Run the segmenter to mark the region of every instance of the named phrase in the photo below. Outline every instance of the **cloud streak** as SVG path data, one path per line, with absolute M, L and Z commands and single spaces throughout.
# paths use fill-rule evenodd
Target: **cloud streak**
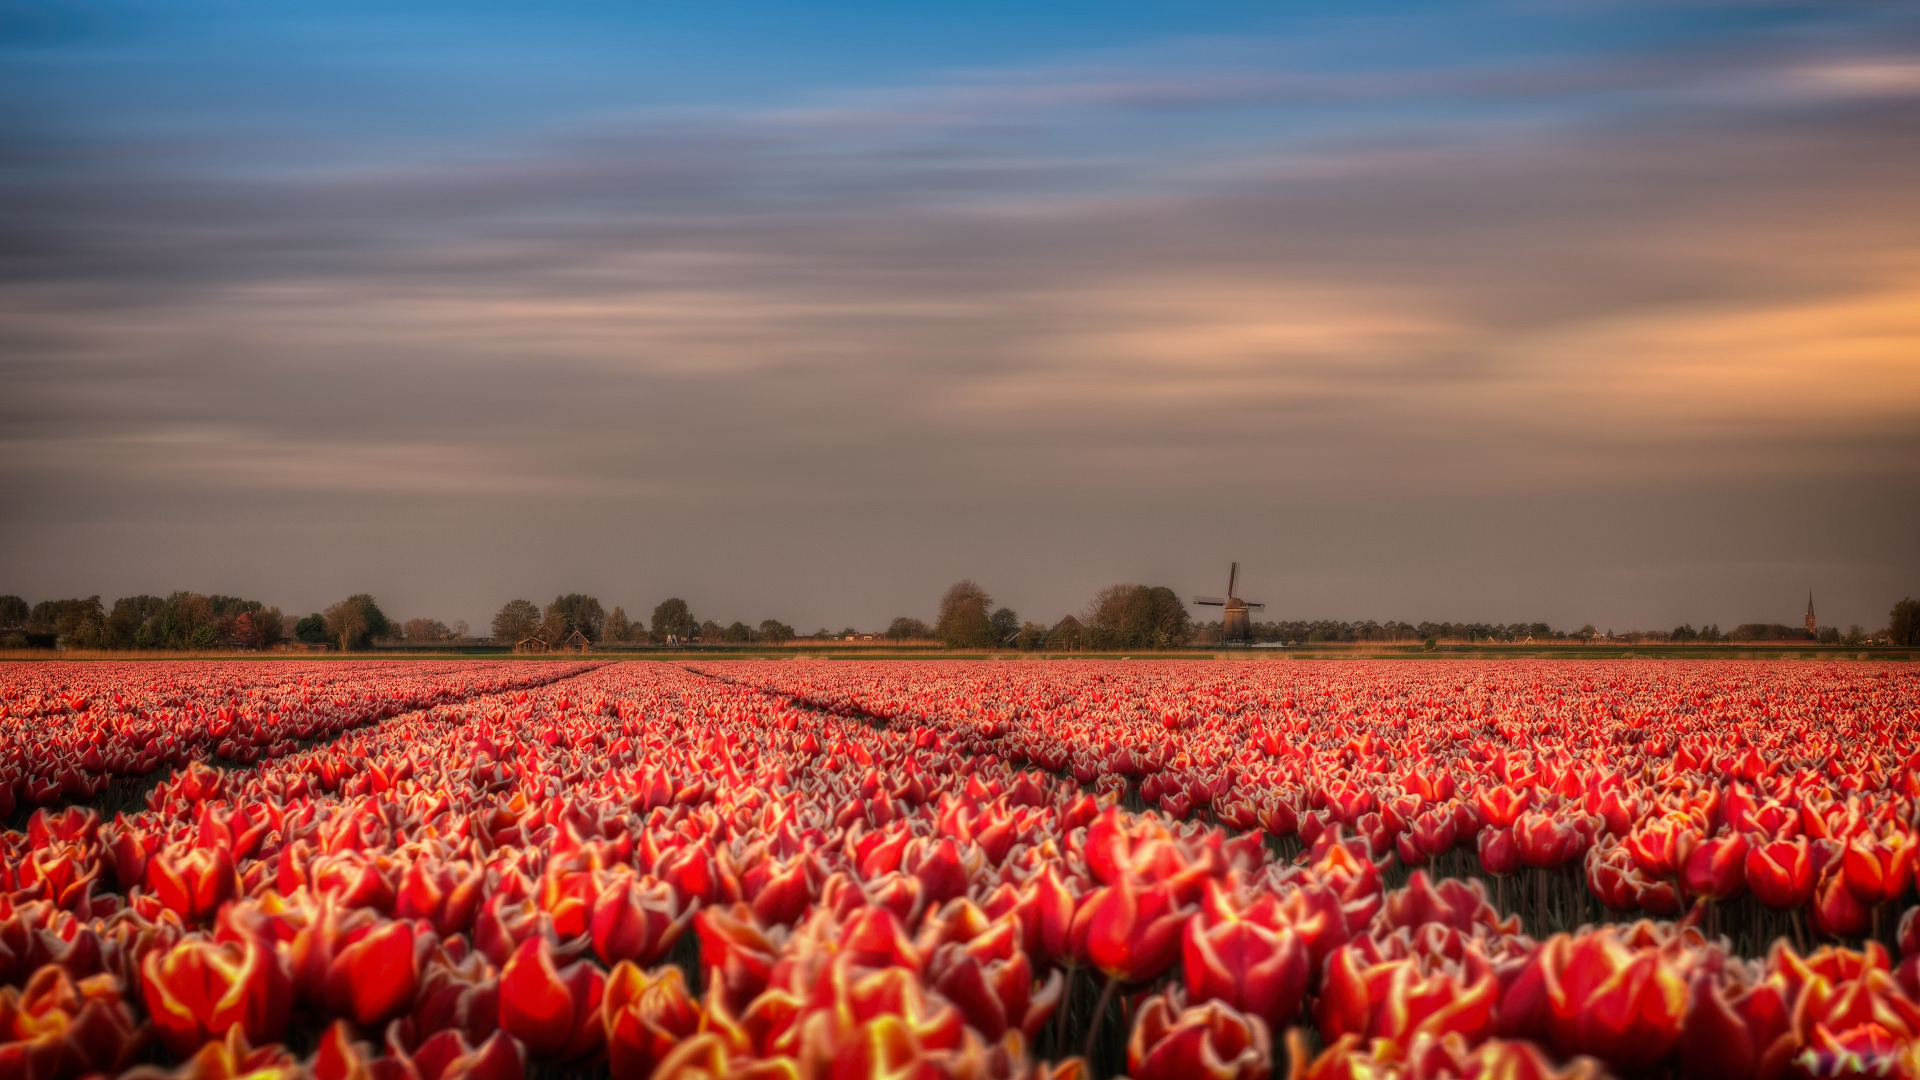
M 1749 492 L 1719 520 L 1759 521 L 1792 485 L 1873 486 L 1912 505 L 1920 474 L 1920 147 L 1910 135 L 1920 56 L 1914 26 L 1864 17 L 1726 43 L 1408 69 L 1310 70 L 1273 41 L 1202 42 L 761 107 L 647 110 L 347 155 L 243 141 L 167 142 L 15 131 L 0 171 L 0 359 L 8 387 L 0 494 L 21 510 L 0 533 L 0 553 L 47 589 L 86 578 L 109 545 L 58 555 L 51 528 L 168 492 L 217 514 L 272 495 L 283 546 L 315 527 L 479 532 L 472 572 L 503 576 L 557 515 L 580 534 L 633 537 L 656 568 L 634 577 L 609 539 L 582 548 L 583 574 L 638 591 L 737 564 L 756 539 L 685 548 L 680 531 L 734 538 L 848 533 L 916 553 L 923 569 L 869 584 L 858 565 L 825 572 L 826 589 L 867 621 L 985 560 L 1039 604 L 1068 608 L 1087 587 L 1247 549 L 1275 563 L 1274 528 L 1311 506 L 1328 521 L 1435 498 L 1476 502 L 1448 526 L 1467 566 L 1486 539 L 1524 529 L 1544 500 L 1578 496 L 1606 517 L 1652 491 L 1686 531 L 1714 527 L 1671 509 L 1715 488 Z M 1077 553 L 1114 518 L 1226 500 L 1206 540 L 1167 526 L 1112 538 L 1081 580 L 1061 580 L 944 521 L 959 509 L 1010 523 L 1039 563 Z M 779 582 L 835 559 L 808 542 L 787 543 L 717 602 L 833 603 Z M 1434 602 L 1530 606 L 1611 603 L 1606 586 L 1543 601 L 1539 577 L 1509 585 L 1464 575 Z M 473 620 L 498 588 L 427 569 L 404 588 Z M 1920 568 L 1871 539 L 1841 578 L 1863 598 Z M 1852 529 L 1896 533 L 1907 512 L 1859 500 L 1839 508 Z M 1729 577 L 1727 604 L 1794 546 L 1786 539 Z M 1338 606 L 1348 569 L 1287 584 Z M 302 587 L 318 598 L 373 564 L 316 571 Z M 1605 554 L 1626 581 L 1647 580 L 1634 561 Z

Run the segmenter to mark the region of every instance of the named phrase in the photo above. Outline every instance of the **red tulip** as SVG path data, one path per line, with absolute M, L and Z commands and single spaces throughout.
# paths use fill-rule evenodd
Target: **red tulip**
M 1664 1059 L 1677 1044 L 1689 999 L 1686 982 L 1652 949 L 1635 949 L 1625 944 L 1614 930 L 1604 929 L 1587 932 L 1574 939 L 1560 934 L 1546 944 L 1548 1023 L 1553 1043 L 1564 1055 L 1589 1054 L 1629 1071 L 1648 1068 Z
M 478 1048 L 473 1048 L 462 1032 L 449 1028 L 427 1038 L 408 1055 L 389 1044 L 389 1052 L 410 1062 L 420 1080 L 523 1080 L 525 1073 L 524 1057 L 517 1043 L 504 1032 L 497 1032 L 481 1042 Z
M 234 871 L 234 856 L 224 847 L 195 847 L 179 856 L 162 846 L 146 864 L 146 888 L 170 910 L 192 923 L 214 918 L 212 914 L 240 892 L 240 874 Z
M 1283 1029 L 1297 1017 L 1309 975 L 1306 948 L 1289 927 L 1271 929 L 1229 911 L 1217 919 L 1202 915 L 1188 919 L 1183 938 L 1183 970 L 1189 994 L 1195 1001 L 1218 999 L 1238 1011 L 1261 1018 L 1272 1028 Z
M 727 908 L 711 908 L 700 911 L 695 917 L 694 924 L 701 946 L 701 954 L 709 982 L 717 980 L 730 1007 L 741 1010 L 765 988 L 776 960 L 778 946 L 754 923 L 745 904 Z
M 1821 879 L 1809 910 L 1810 923 L 1817 932 L 1834 938 L 1857 938 L 1866 935 L 1872 926 L 1872 910 L 1858 900 L 1848 887 L 1844 873 L 1839 866 L 1832 866 Z
M 968 1024 L 988 1040 L 998 1041 L 1015 1028 L 1030 1038 L 1053 1011 L 1064 991 L 1065 982 L 1059 971 L 1055 971 L 1036 995 L 1032 968 L 1024 953 L 1015 947 L 1010 933 L 990 932 L 966 944 L 952 942 L 938 946 L 927 963 L 927 983 L 963 1012 Z
M 1847 888 L 1860 903 L 1869 907 L 1897 901 L 1905 894 L 1913 876 L 1915 842 L 1907 833 L 1896 830 L 1884 838 L 1875 838 L 1868 834 L 1858 836 L 1846 847 L 1842 865 Z
M 1717 901 L 1725 901 L 1738 895 L 1746 888 L 1745 869 L 1748 845 L 1746 839 L 1738 833 L 1727 833 L 1703 840 L 1691 852 L 1683 869 L 1682 879 L 1688 890 L 1697 895 Z
M 648 1080 L 657 1065 L 679 1043 L 697 1033 L 702 1028 L 702 1013 L 697 1003 L 688 994 L 679 968 L 669 966 L 649 975 L 630 962 L 621 962 L 608 977 L 602 1008 L 609 1064 L 614 1080 Z
M 1797 837 L 1792 840 L 1775 840 L 1751 844 L 1746 855 L 1745 878 L 1755 897 L 1768 906 L 1778 910 L 1790 910 L 1806 905 L 1813 896 L 1815 881 L 1809 845 L 1805 837 Z
M 1488 873 L 1501 877 L 1515 873 L 1521 865 L 1521 855 L 1511 829 L 1490 827 L 1481 831 L 1478 840 L 1479 859 L 1483 869 Z
M 1475 977 L 1462 972 L 1459 978 L 1442 969 L 1424 973 L 1418 959 L 1398 959 L 1368 964 L 1354 945 L 1336 951 L 1327 966 L 1317 1020 L 1323 1037 L 1330 1042 L 1347 1033 L 1408 1044 L 1421 1034 L 1439 1037 L 1455 1032 L 1471 1043 L 1492 1035 L 1501 986 L 1490 971 Z
M 599 1018 L 606 978 L 594 964 L 580 960 L 562 971 L 555 968 L 549 943 L 543 938 L 534 936 L 521 944 L 500 974 L 500 1027 L 521 1041 L 534 1056 L 561 1062 L 580 1061 L 601 1049 L 604 1032 Z
M 229 1028 L 225 1037 L 205 1044 L 176 1070 L 168 1072 L 152 1066 L 141 1066 L 122 1074 L 120 1080 L 312 1080 L 312 1072 L 301 1065 L 285 1047 L 275 1043 L 253 1049 L 239 1024 Z
M 1836 1033 L 1823 1024 L 1814 1024 L 1808 1047 L 1793 1059 L 1794 1073 L 1806 1077 L 1827 1077 L 1912 1075 L 1912 1066 L 1920 1064 L 1911 1039 L 1903 1038 L 1879 1023 L 1867 1022 Z
M 417 946 L 427 944 L 418 938 L 412 924 L 404 921 L 383 921 L 334 944 L 336 950 L 326 971 L 320 994 L 330 1014 L 349 1018 L 366 1028 L 405 1013 L 412 1004 L 420 983 L 420 965 Z
M 406 868 L 395 896 L 394 911 L 399 918 L 427 920 L 441 936 L 467 932 L 471 927 L 485 887 L 485 870 L 481 867 L 417 859 Z
M 1126 982 L 1143 982 L 1155 978 L 1170 967 L 1178 954 L 1181 922 L 1190 912 L 1175 905 L 1170 886 L 1161 884 L 1138 889 L 1123 875 L 1116 884 L 1095 890 L 1078 905 L 1070 933 L 1076 953 L 1113 978 Z
M 1443 807 L 1425 811 L 1413 820 L 1408 835 L 1412 845 L 1420 854 L 1430 859 L 1446 853 L 1454 847 L 1457 840 L 1457 823 L 1455 815 Z
M 1686 864 L 1698 837 L 1688 825 L 1668 818 L 1659 818 L 1644 823 L 1626 837 L 1625 843 L 1637 866 L 1647 875 L 1654 878 L 1674 878 Z
M 590 931 L 595 953 L 610 966 L 626 959 L 641 964 L 653 963 L 666 954 L 685 929 L 693 914 L 691 908 L 683 914 L 677 911 L 673 891 L 663 883 L 644 885 L 630 874 L 615 874 L 595 899 L 591 908 Z
M 1523 813 L 1513 826 L 1513 837 L 1521 862 L 1536 869 L 1553 870 L 1580 856 L 1586 847 L 1585 837 L 1572 824 L 1558 820 L 1549 813 Z
M 248 1042 L 264 1044 L 278 1039 L 285 1028 L 291 1007 L 292 987 L 286 963 L 272 947 L 250 937 L 237 942 L 216 943 L 190 938 L 170 948 L 149 953 L 142 965 L 143 996 L 158 1034 L 174 1054 L 185 1058 L 209 1040 L 225 1037 L 230 1028 L 238 1027 Z
M 1150 998 L 1141 1009 L 1128 1044 L 1128 1073 L 1136 1080 L 1266 1080 L 1272 1069 L 1272 1042 L 1266 1025 L 1258 1017 L 1243 1015 L 1217 1001 L 1183 1009 L 1171 992 Z
M 1517 791 L 1505 784 L 1482 790 L 1475 795 L 1475 804 L 1482 819 L 1490 826 L 1504 828 L 1512 826 L 1531 803 L 1531 790 L 1523 788 Z
M 376 1058 L 368 1044 L 354 1040 L 346 1021 L 336 1021 L 322 1035 L 308 1067 L 314 1080 L 418 1080 L 417 1072 L 409 1068 L 406 1060 L 395 1058 Z
M 75 982 L 64 968 L 50 963 L 36 971 L 23 988 L 0 987 L 0 1076 L 29 1077 L 35 1080 L 70 1080 L 93 1072 L 116 1073 L 125 1068 L 142 1047 L 143 1036 L 121 995 L 119 979 L 105 973 Z

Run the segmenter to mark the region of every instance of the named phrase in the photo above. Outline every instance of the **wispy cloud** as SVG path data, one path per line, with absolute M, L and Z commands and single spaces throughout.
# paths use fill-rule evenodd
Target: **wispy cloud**
M 133 476 L 147 488 L 573 504 L 594 521 L 613 507 L 782 506 L 800 529 L 821 530 L 845 507 L 946 496 L 981 507 L 1212 492 L 1359 500 L 1443 491 L 1524 503 L 1551 485 L 1621 487 L 1894 474 L 1914 494 L 1920 445 L 1920 147 L 1910 135 L 1920 50 L 1909 26 L 1874 34 L 1840 20 L 1818 32 L 1528 59 L 1357 69 L 1305 64 L 1298 44 L 1215 40 L 752 108 L 637 110 L 486 138 L 468 136 L 277 168 L 272 147 L 12 137 L 0 170 L 0 306 L 9 447 L 0 484 L 37 504 L 7 527 L 16 551 L 39 510 Z

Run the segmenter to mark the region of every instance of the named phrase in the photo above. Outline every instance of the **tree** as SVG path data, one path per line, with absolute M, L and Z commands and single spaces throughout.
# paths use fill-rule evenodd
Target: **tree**
M 597 598 L 576 593 L 557 597 L 546 609 L 546 615 L 550 617 L 557 615 L 562 619 L 565 628 L 556 641 L 563 639 L 576 631 L 585 635 L 590 642 L 600 641 L 607 616 Z
M 987 614 L 992 600 L 981 587 L 969 579 L 964 579 L 950 587 L 941 599 L 935 635 L 950 648 L 989 647 L 994 643 L 993 630 Z
M 427 618 L 414 618 L 406 621 L 402 627 L 402 635 L 407 642 L 415 644 L 444 642 L 453 636 L 453 632 L 443 623 L 438 620 Z
M 28 605 L 21 597 L 14 595 L 0 596 L 0 629 L 24 628 L 27 622 L 30 610 Z
M 989 624 L 992 629 L 995 645 L 1006 645 L 1020 630 L 1020 620 L 1014 611 L 1006 607 L 1001 607 L 989 617 Z
M 511 646 L 534 635 L 540 626 L 541 612 L 531 602 L 523 599 L 515 599 L 505 604 L 494 617 L 491 626 L 494 643 Z
M 924 640 L 934 637 L 933 631 L 920 619 L 903 616 L 893 619 L 885 632 L 885 637 L 891 640 Z
M 698 625 L 685 601 L 679 598 L 668 598 L 655 607 L 651 619 L 651 637 L 654 644 L 665 644 L 671 641 L 686 641 L 692 637 Z
M 1599 633 L 1594 626 L 1590 624 L 1585 624 L 1577 631 L 1573 635 L 1580 640 L 1582 644 L 1590 643 L 1593 638 Z
M 603 630 L 605 640 L 622 643 L 629 643 L 633 641 L 639 628 L 628 617 L 621 606 L 616 606 L 606 619 Z
M 549 609 L 532 635 L 550 646 L 561 643 L 571 632 L 564 614 L 558 611 Z
M 89 598 L 43 601 L 32 607 L 25 622 L 28 630 L 53 634 L 57 643 L 72 648 L 100 648 L 107 615 L 99 596 Z
M 277 607 L 271 607 L 243 612 L 234 618 L 233 637 L 243 645 L 256 650 L 270 649 L 285 639 L 285 618 Z
M 750 627 L 742 621 L 737 620 L 725 628 L 723 632 L 723 640 L 729 643 L 741 644 L 748 643 L 753 635 Z
M 316 644 L 327 640 L 324 618 L 317 612 L 297 620 L 294 629 L 294 636 L 303 643 Z
M 1172 648 L 1186 644 L 1191 635 L 1191 620 L 1185 605 L 1170 588 L 1127 584 L 1108 586 L 1097 594 L 1087 613 L 1085 623 L 1090 644 L 1097 648 Z
M 724 629 L 714 619 L 701 622 L 694 635 L 700 640 L 708 642 L 715 642 L 723 639 Z
M 1895 603 L 1889 613 L 1888 639 L 1890 644 L 1901 647 L 1920 645 L 1920 602 L 1908 597 Z
M 147 645 L 151 643 L 151 630 L 148 625 L 166 603 L 162 598 L 145 594 L 117 599 L 107 617 L 103 639 L 106 648 L 125 649 L 137 647 L 142 643 L 136 640 L 146 630 Z
M 766 619 L 759 625 L 759 633 L 762 640 L 770 644 L 777 644 L 794 640 L 796 635 L 793 627 L 773 619 Z
M 326 608 L 322 614 L 329 637 L 338 641 L 342 652 L 366 647 L 373 639 L 388 636 L 392 626 L 369 594 L 355 594 Z

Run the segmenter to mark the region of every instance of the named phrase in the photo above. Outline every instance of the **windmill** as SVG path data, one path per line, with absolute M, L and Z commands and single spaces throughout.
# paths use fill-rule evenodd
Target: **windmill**
M 1229 586 L 1225 597 L 1200 596 L 1194 598 L 1193 603 L 1202 606 L 1219 606 L 1223 608 L 1222 642 L 1250 642 L 1252 638 L 1250 612 L 1254 609 L 1264 609 L 1264 603 L 1250 603 L 1233 595 L 1237 577 L 1237 562 L 1233 562 L 1230 569 Z

